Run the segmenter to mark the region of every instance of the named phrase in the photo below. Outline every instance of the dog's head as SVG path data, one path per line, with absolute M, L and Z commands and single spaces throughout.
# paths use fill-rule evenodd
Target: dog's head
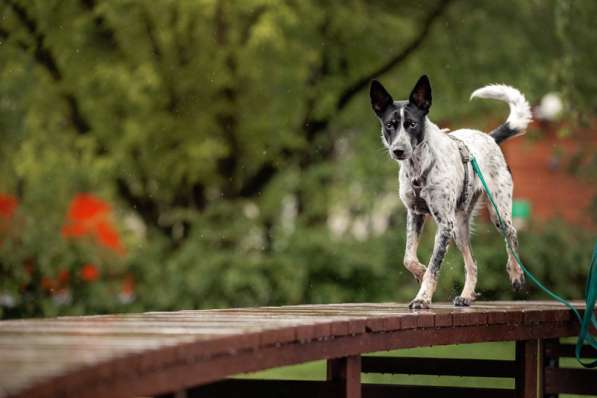
M 425 130 L 425 118 L 429 111 L 432 99 L 430 82 L 427 76 L 423 75 L 418 80 L 409 97 L 409 101 L 395 101 L 379 81 L 373 79 L 370 89 L 370 96 L 372 107 L 382 126 L 382 141 L 388 150 L 392 159 L 397 160 L 404 160 L 410 158 L 416 145 L 423 141 Z

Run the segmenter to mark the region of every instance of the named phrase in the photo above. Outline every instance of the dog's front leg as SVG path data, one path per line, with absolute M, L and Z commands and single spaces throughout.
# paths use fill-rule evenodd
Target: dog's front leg
M 435 239 L 434 249 L 430 261 L 429 265 L 425 273 L 418 293 L 414 300 L 409 304 L 409 308 L 418 309 L 429 308 L 433 295 L 436 289 L 439 272 L 443 259 L 447 250 L 448 245 L 453 233 L 453 222 L 447 222 L 439 223 Z
M 417 249 L 419 244 L 419 240 L 425 221 L 425 215 L 416 213 L 413 210 L 409 209 L 407 215 L 407 222 L 406 245 L 404 259 L 404 266 L 414 277 L 421 284 L 426 268 L 423 264 L 420 263 L 417 254 Z

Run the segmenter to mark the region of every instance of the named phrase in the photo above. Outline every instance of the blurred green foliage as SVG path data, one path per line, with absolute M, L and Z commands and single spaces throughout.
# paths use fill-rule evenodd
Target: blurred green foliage
M 470 127 L 484 127 L 492 111 L 499 118 L 506 109 L 494 103 L 467 102 L 470 91 L 489 82 L 502 81 L 520 88 L 534 101 L 548 91 L 561 91 L 576 119 L 594 113 L 597 105 L 593 30 L 595 1 L 383 1 L 165 0 L 156 2 L 76 0 L 0 1 L 0 191 L 16 196 L 19 204 L 10 230 L 0 244 L 0 293 L 16 301 L 0 309 L 3 317 L 134 310 L 339 301 L 409 300 L 417 287 L 401 266 L 404 241 L 404 217 L 398 204 L 396 167 L 383 152 L 366 93 L 369 79 L 379 77 L 399 96 L 405 97 L 418 75 L 429 73 L 434 89 L 433 120 L 455 126 L 465 119 Z M 522 255 L 528 266 L 564 295 L 577 298 L 582 294 L 584 265 L 588 262 L 590 234 L 560 225 L 542 226 L 521 234 Z M 117 257 L 91 242 L 69 242 L 60 234 L 70 200 L 79 192 L 90 192 L 110 203 L 128 253 Z M 504 268 L 505 250 L 496 232 L 480 231 L 473 245 L 480 268 L 480 289 L 486 299 L 511 297 Z M 445 262 L 438 299 L 453 297 L 462 280 L 461 260 L 453 249 Z M 69 295 L 67 302 L 41 286 L 43 276 L 54 278 L 63 270 L 70 270 Z M 101 270 L 101 278 L 91 284 L 76 278 L 80 268 L 90 261 Z M 122 276 L 134 275 L 134 301 L 120 297 Z M 429 254 L 430 237 L 421 250 L 421 259 Z M 33 262 L 36 273 L 27 273 L 23 264 Z

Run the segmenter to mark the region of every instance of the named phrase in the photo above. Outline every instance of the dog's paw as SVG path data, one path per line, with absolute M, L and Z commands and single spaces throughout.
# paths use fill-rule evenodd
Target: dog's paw
M 474 299 L 464 297 L 460 296 L 457 296 L 454 300 L 453 302 L 454 306 L 459 307 L 467 307 L 471 305 L 473 303 Z
M 428 309 L 430 305 L 430 301 L 415 299 L 416 300 L 412 300 L 409 304 L 409 308 L 412 309 Z
M 522 291 L 524 288 L 526 283 L 525 278 L 523 274 L 521 274 L 520 277 L 511 281 L 513 291 L 518 292 Z

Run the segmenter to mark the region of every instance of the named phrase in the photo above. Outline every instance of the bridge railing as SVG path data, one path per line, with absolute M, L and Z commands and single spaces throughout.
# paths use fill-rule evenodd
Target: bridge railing
M 343 304 L 253 308 L 54 318 L 37 320 L 0 321 L 0 397 L 119 397 L 142 396 L 178 397 L 260 397 L 337 396 L 354 398 L 399 396 L 418 397 L 434 395 L 445 397 L 520 397 L 555 396 L 560 393 L 597 394 L 597 373 L 590 370 L 561 368 L 559 358 L 572 355 L 571 345 L 558 343 L 560 338 L 574 336 L 578 331 L 578 323 L 564 306 L 550 302 L 482 302 L 471 308 L 456 308 L 446 304 L 436 304 L 431 310 L 411 311 L 403 304 Z M 515 341 L 515 360 L 397 358 L 361 355 L 385 350 L 442 345 L 487 342 L 492 341 Z M 509 378 L 514 380 L 514 388 L 464 387 L 435 387 L 360 383 L 362 373 L 420 374 Z M 326 381 L 308 381 L 228 379 L 238 374 L 322 359 L 327 360 Z

